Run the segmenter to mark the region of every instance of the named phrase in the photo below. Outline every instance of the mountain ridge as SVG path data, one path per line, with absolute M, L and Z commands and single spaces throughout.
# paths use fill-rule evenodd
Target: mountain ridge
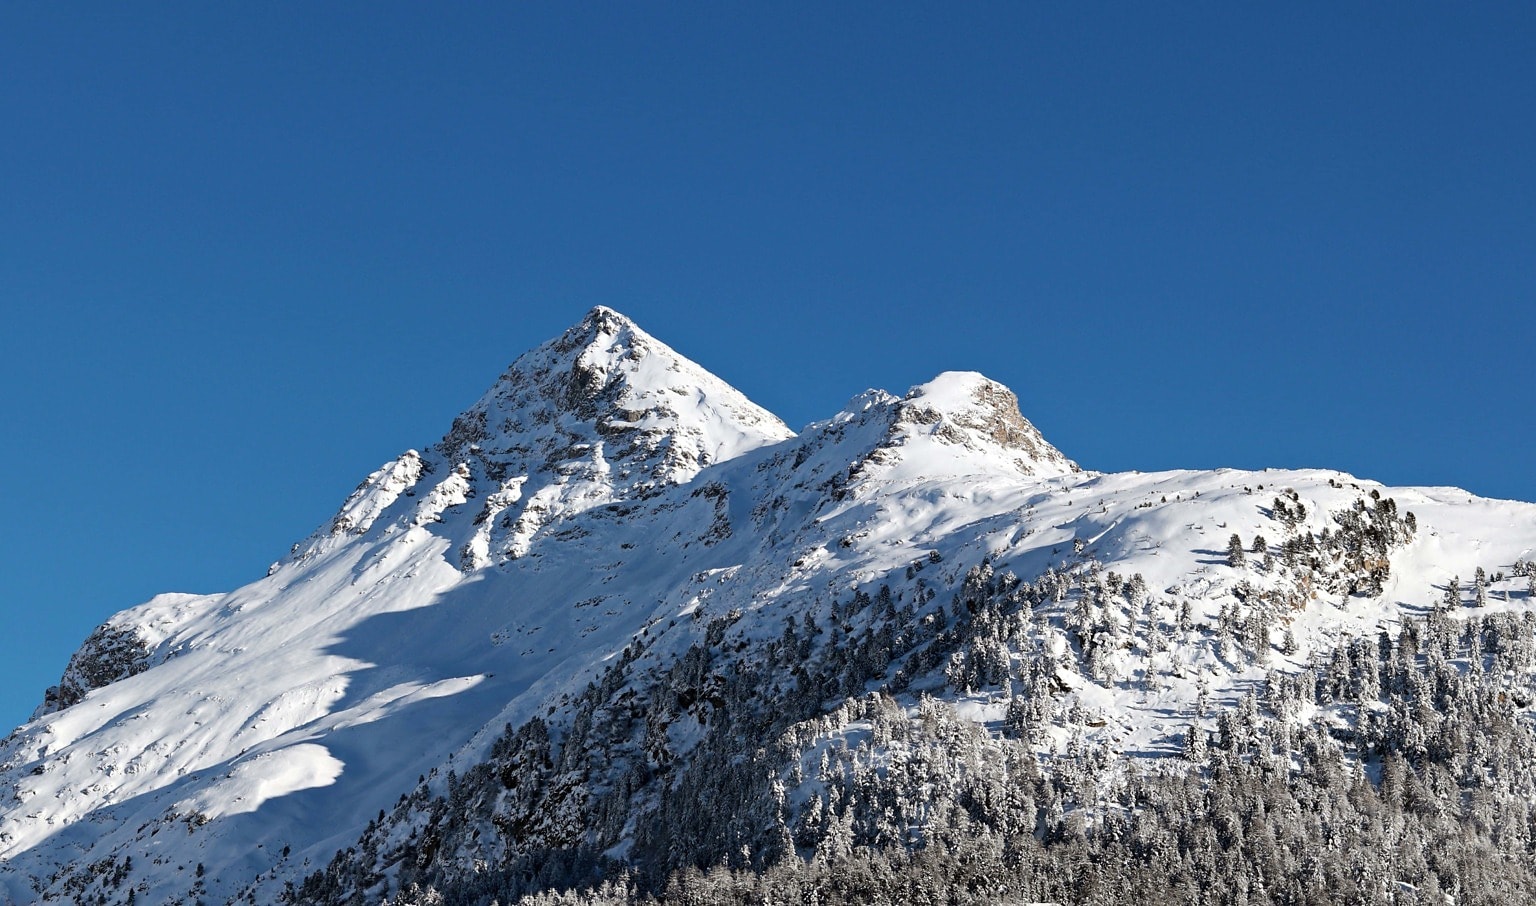
M 599 749 L 559 756 L 589 771 L 581 796 L 539 778 L 521 806 L 507 787 L 485 821 L 495 852 L 442 850 L 442 870 L 576 840 L 661 867 L 669 857 L 655 847 L 675 790 L 711 760 L 721 721 L 754 721 L 752 700 L 732 698 L 729 676 L 762 674 L 762 701 L 807 693 L 811 667 L 828 670 L 822 695 L 779 710 L 825 721 L 819 703 L 883 693 L 916 715 L 928 697 L 982 727 L 1004 725 L 1035 658 L 1049 656 L 1057 702 L 1033 720 L 1029 751 L 1046 760 L 1076 744 L 1125 758 L 1173 758 L 1202 698 L 1232 707 L 1268 671 L 1296 671 L 1341 643 L 1429 610 L 1448 571 L 1510 573 L 1477 585 L 1485 614 L 1529 609 L 1516 569 L 1536 544 L 1536 507 L 1432 489 L 1393 489 L 1321 469 L 1100 474 L 1081 470 L 1027 422 L 1012 392 L 974 372 L 947 372 L 901 396 L 871 390 L 799 434 L 611 309 L 597 308 L 564 334 L 520 357 L 435 445 L 408 452 L 372 474 L 331 519 L 256 582 L 221 596 L 162 596 L 113 617 L 85 644 L 44 706 L 0 747 L 0 890 L 14 902 L 92 896 L 120 903 L 124 885 L 154 899 L 272 900 L 371 833 L 416 839 L 429 808 L 378 818 L 399 800 L 450 801 L 460 772 L 517 755 L 510 738 L 586 739 L 599 714 L 644 709 Z M 975 616 L 949 605 L 1006 574 L 1045 593 L 1012 641 L 947 648 L 946 634 Z M 803 835 L 814 784 L 776 766 L 794 808 L 770 820 Z M 399 888 L 395 868 L 357 867 L 371 898 Z M 165 830 L 189 841 L 162 862 Z M 195 853 L 210 875 L 190 881 L 183 871 Z M 328 902 L 327 880 L 304 895 Z M 1037 654 L 1008 648 L 1024 638 Z

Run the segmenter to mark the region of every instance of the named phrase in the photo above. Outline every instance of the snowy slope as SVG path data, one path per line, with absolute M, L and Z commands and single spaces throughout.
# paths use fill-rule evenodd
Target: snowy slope
M 1450 576 L 1508 573 L 1536 549 L 1536 505 L 1476 498 L 1455 489 L 1389 488 L 1331 471 L 1084 473 L 1023 418 L 1013 393 L 975 373 L 946 373 L 900 397 L 872 390 L 800 435 L 612 310 L 598 309 L 562 336 L 524 355 L 426 453 L 408 452 L 369 476 L 334 517 L 253 584 L 221 596 L 165 595 L 115 616 L 91 637 L 32 719 L 0 747 L 0 902 L 138 897 L 139 902 L 270 900 L 350 846 L 424 776 L 430 790 L 486 758 L 505 729 L 545 718 L 559 735 L 588 686 L 624 662 L 641 699 L 656 693 L 643 677 L 669 671 L 710 633 L 722 658 L 748 664 L 781 635 L 790 616 L 832 626 L 838 601 L 887 587 L 920 618 L 939 612 L 978 569 L 1027 579 L 1108 570 L 1146 585 L 1137 610 L 1073 617 L 1070 595 L 1040 612 L 1040 644 L 1082 648 L 1072 620 L 1107 620 L 1130 641 L 1169 634 L 1156 652 L 1142 640 L 1104 647 L 1092 670 L 1061 670 L 1062 708 L 1092 711 L 1091 740 L 1112 753 L 1149 758 L 1175 753 L 1199 701 L 1233 702 L 1270 670 L 1296 669 L 1340 642 L 1434 605 Z M 1417 526 L 1393 544 L 1380 593 L 1317 584 L 1345 567 L 1289 568 L 1257 552 L 1229 564 L 1228 538 L 1264 535 L 1273 551 L 1287 539 L 1339 528 L 1336 514 L 1388 499 Z M 943 667 L 918 675 L 901 701 L 927 690 L 987 728 L 1005 719 L 1007 690 L 942 681 Z M 677 704 L 649 758 L 684 760 L 707 732 L 708 708 Z M 1223 613 L 1259 600 L 1276 614 L 1272 646 L 1218 636 Z M 1532 606 L 1522 579 L 1489 584 L 1489 611 Z M 1041 752 L 1074 744 L 1065 723 L 1040 735 Z M 617 830 L 616 854 L 635 844 L 630 831 Z M 1276 499 L 1306 516 L 1280 521 Z
M 572 516 L 600 506 L 612 523 L 624 507 L 692 477 L 704 464 L 789 437 L 781 422 L 612 311 L 598 308 L 565 335 L 519 358 L 437 447 L 423 455 L 411 450 L 368 477 L 334 517 L 261 580 L 224 596 L 163 596 L 113 618 L 72 662 L 61 688 L 3 747 L 5 815 L 0 822 L 6 896 L 30 902 L 35 877 L 121 851 L 156 878 L 146 891 L 154 901 L 189 890 L 193 866 L 204 862 L 211 895 L 282 860 L 296 868 L 346 842 L 408 780 L 439 765 L 519 691 L 589 663 L 557 626 L 522 648 L 509 639 L 522 630 L 535 633 L 547 607 L 574 604 L 570 580 L 532 565 L 533 581 L 509 582 L 508 574 L 475 575 L 474 566 L 514 559 L 545 531 L 557 535 Z M 79 668 L 99 661 L 104 636 L 130 668 L 90 673 Z M 157 863 L 168 826 L 193 837 L 171 862 Z M 84 685 L 124 676 L 75 703 Z M 591 646 L 613 645 L 619 627 L 589 642 Z

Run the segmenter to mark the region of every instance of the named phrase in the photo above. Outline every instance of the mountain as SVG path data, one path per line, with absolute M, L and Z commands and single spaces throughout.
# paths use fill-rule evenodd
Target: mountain
M 557 901 L 561 889 L 618 902 L 657 892 L 724 902 L 754 884 L 838 886 L 853 900 L 882 877 L 943 884 L 982 903 L 1006 898 L 973 876 L 983 867 L 1016 897 L 1081 901 L 1121 895 L 1152 874 L 1103 867 L 1154 864 L 1165 901 L 1217 855 L 1333 842 L 1294 883 L 1432 902 L 1440 889 L 1476 903 L 1477 878 L 1496 877 L 1513 898 L 1529 890 L 1533 759 L 1536 507 L 1445 488 L 1394 488 L 1323 469 L 1096 474 L 1073 463 L 1024 418 L 1014 393 L 977 373 L 947 372 L 901 396 L 870 390 L 799 434 L 611 309 L 598 308 L 561 336 L 521 356 L 436 444 L 407 452 L 368 476 L 334 516 L 249 585 L 223 595 L 163 595 L 113 616 L 89 635 L 32 717 L 0 746 L 0 901 L 122 903 Z M 1349 807 L 1316 827 L 1299 818 L 1215 834 L 1221 820 L 1251 813 L 1254 796 L 1280 816 Z M 1276 871 L 1245 868 L 1222 888 L 1264 901 Z M 1389 838 L 1396 848 L 1370 865 L 1337 854 Z

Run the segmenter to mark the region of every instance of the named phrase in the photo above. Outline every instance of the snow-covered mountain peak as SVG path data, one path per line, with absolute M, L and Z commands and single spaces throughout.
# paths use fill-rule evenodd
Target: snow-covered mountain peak
M 367 477 L 329 523 L 294 550 L 292 559 L 306 559 L 337 544 L 339 538 L 423 525 L 454 540 L 466 571 L 522 557 L 536 534 L 576 514 L 606 504 L 647 499 L 689 480 L 705 467 L 794 436 L 783 422 L 716 376 L 659 341 L 617 311 L 599 305 L 561 335 L 518 357 L 475 404 L 455 418 L 447 435 L 423 455 L 411 450 Z
M 655 342 L 653 338 L 646 334 L 631 320 L 620 312 L 605 306 L 595 306 L 577 323 L 551 342 L 563 353 L 579 352 L 595 345 L 624 344 L 638 335 L 642 343 Z
M 1406 732 L 1439 701 L 1379 703 L 1380 694 L 1449 689 L 1465 644 L 1489 647 L 1465 663 L 1481 703 L 1452 728 L 1527 727 L 1535 698 L 1536 507 L 1434 488 L 1393 488 L 1325 471 L 1083 473 L 1022 416 L 1015 393 L 975 372 L 946 372 L 900 396 L 870 389 L 796 438 L 781 422 L 611 309 L 597 308 L 571 329 L 519 358 L 436 445 L 406 452 L 367 477 L 328 524 L 265 577 L 224 595 L 164 595 L 112 617 L 88 637 L 32 719 L 0 743 L 0 903 L 442 903 L 413 885 L 446 887 L 453 902 L 485 902 L 582 882 L 589 865 L 660 879 L 679 865 L 761 865 L 865 847 L 965 840 L 975 833 L 1050 847 L 1121 812 L 1097 810 L 1103 796 L 1183 753 L 1200 781 L 1208 747 L 1224 770 L 1294 764 L 1309 777 L 1344 776 L 1345 760 L 1302 762 L 1302 753 L 1373 732 L 1356 765 L 1394 739 L 1414 742 L 1420 762 L 1439 735 Z M 1277 748 L 1240 754 L 1267 724 Z M 1510 775 L 1468 763 L 1473 784 Z M 1076 901 L 1043 889 L 1029 900 Z
M 449 460 L 475 456 L 493 463 L 527 455 L 553 437 L 562 439 L 586 427 L 597 434 L 611 462 L 619 455 L 654 452 L 665 436 L 677 440 L 649 478 L 673 483 L 691 476 L 699 467 L 792 436 L 787 426 L 720 379 L 667 346 L 612 309 L 598 307 L 562 335 L 519 357 L 476 404 L 460 416 L 436 451 Z
M 518 358 L 481 399 L 455 420 L 452 429 L 431 453 L 454 486 L 440 495 L 453 506 L 480 497 L 473 534 L 464 541 L 463 564 L 467 570 L 524 554 L 534 534 L 559 520 L 597 505 L 652 497 L 665 488 L 687 482 L 704 467 L 790 437 L 794 434 L 776 417 L 697 364 L 685 358 L 611 308 L 598 307 L 561 335 Z

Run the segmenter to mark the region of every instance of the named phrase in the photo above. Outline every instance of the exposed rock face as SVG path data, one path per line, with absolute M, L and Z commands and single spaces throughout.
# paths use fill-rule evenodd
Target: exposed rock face
M 33 720 L 69 707 L 77 703 L 91 691 L 141 673 L 150 666 L 150 651 L 138 632 L 132 626 L 117 626 L 110 622 L 97 627 L 71 657 L 58 685 L 47 688 L 42 703 L 31 716 Z

